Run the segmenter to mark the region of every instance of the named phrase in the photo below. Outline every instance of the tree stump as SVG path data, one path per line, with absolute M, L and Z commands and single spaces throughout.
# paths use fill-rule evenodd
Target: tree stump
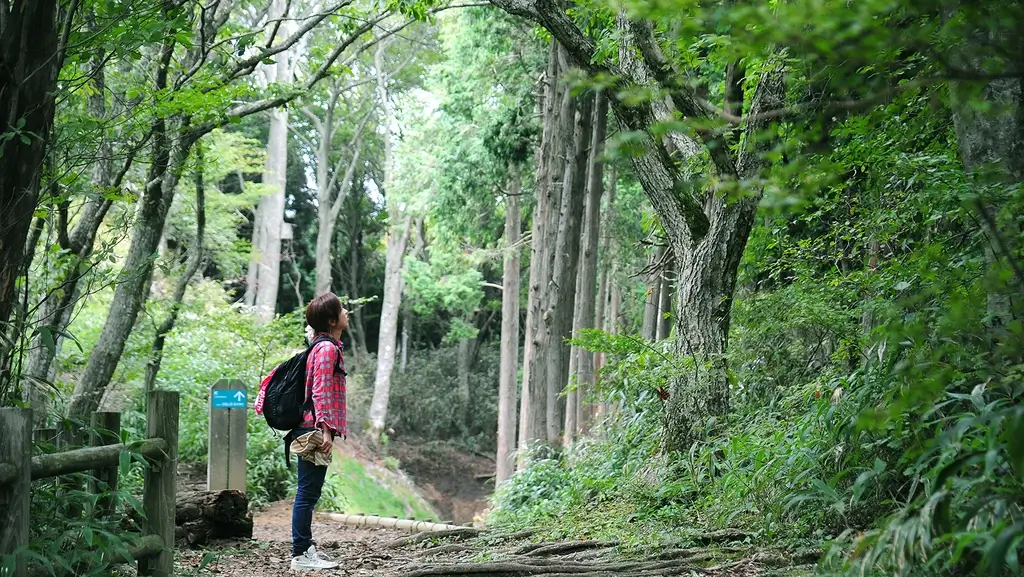
M 213 539 L 242 538 L 252 538 L 253 518 L 248 509 L 248 501 L 245 494 L 236 490 L 224 490 L 222 491 L 194 491 L 178 493 L 176 500 L 175 522 L 176 526 L 176 537 L 194 546 L 202 545 Z

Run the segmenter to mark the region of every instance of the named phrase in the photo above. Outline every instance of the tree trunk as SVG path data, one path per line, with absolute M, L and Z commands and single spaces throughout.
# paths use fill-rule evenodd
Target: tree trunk
M 642 335 L 644 339 L 651 341 L 655 340 L 657 336 L 657 329 L 659 322 L 659 304 L 661 300 L 662 276 L 661 263 L 664 258 L 667 248 L 659 245 L 652 254 L 649 261 L 645 283 L 646 288 L 645 295 L 645 301 L 642 330 Z
M 350 220 L 349 273 L 351 285 L 349 293 L 350 297 L 357 298 L 361 293 L 361 278 L 360 255 L 363 245 L 363 232 L 361 224 L 362 215 L 355 211 L 351 211 L 353 216 Z M 352 312 L 350 322 L 350 330 L 353 334 L 354 348 L 358 353 L 368 353 L 366 331 L 361 307 L 357 307 Z
M 148 187 L 143 197 L 133 230 L 131 245 L 102 332 L 76 385 L 69 409 L 70 415 L 82 418 L 98 409 L 104 390 L 116 368 L 128 337 L 147 297 L 153 266 L 151 257 L 157 249 L 171 203 L 191 142 L 155 143 L 156 150 L 166 150 L 151 167 Z M 155 140 L 166 140 L 166 135 L 156 135 Z
M 256 226 L 259 230 L 258 260 L 255 278 L 255 296 L 254 305 L 257 317 L 263 323 L 269 322 L 274 316 L 280 279 L 281 246 L 284 217 L 287 160 L 288 112 L 284 108 L 270 111 L 270 128 L 267 149 L 267 158 L 263 180 L 271 189 L 268 194 L 261 198 L 256 214 Z M 281 64 L 285 59 L 279 57 L 278 68 L 280 73 Z
M 550 266 L 549 256 L 553 248 L 554 241 L 549 223 L 551 212 L 557 213 L 553 182 L 557 151 L 557 121 L 560 104 L 558 79 L 559 71 L 557 42 L 552 41 L 550 45 L 544 97 L 544 118 L 540 149 L 536 155 L 538 160 L 537 181 L 537 200 L 533 214 L 528 305 L 524 350 L 522 390 L 520 413 L 518 468 L 523 468 L 525 451 L 529 444 L 546 438 L 546 384 L 543 373 L 544 367 L 543 356 L 545 331 L 542 318 Z
M 196 203 L 196 237 L 188 260 L 176 284 L 168 317 L 157 328 L 151 348 L 151 355 L 146 367 L 144 379 L 144 390 L 147 396 L 155 389 L 156 378 L 161 366 L 166 337 L 175 326 L 189 282 L 200 269 L 204 256 L 205 214 L 205 203 L 204 162 L 201 144 L 197 149 L 197 163 L 195 171 Z
M 44 327 L 52 338 L 53 346 L 47 346 L 43 343 L 41 334 L 33 339 L 25 371 L 30 381 L 32 406 L 37 427 L 42 428 L 46 426 L 48 404 L 55 375 L 55 359 L 59 356 L 64 339 L 63 334 L 70 322 L 75 305 L 79 299 L 86 270 L 82 266 L 92 254 L 97 233 L 112 203 L 111 199 L 97 199 L 89 198 L 81 212 L 81 216 L 67 239 L 68 246 L 61 247 L 70 251 L 75 259 L 67 266 L 65 277 L 55 292 L 46 296 L 37 318 L 37 327 Z M 103 138 L 99 145 L 99 159 L 93 166 L 91 179 L 93 187 L 98 190 L 120 187 L 125 170 L 115 176 L 112 163 L 113 153 L 111 139 Z M 92 73 L 92 91 L 88 98 L 88 110 L 90 115 L 100 121 L 107 120 L 105 70 L 105 53 L 94 58 Z M 125 165 L 130 165 L 135 155 L 130 153 Z M 66 226 L 66 222 L 62 222 L 60 226 Z
M 269 111 L 270 121 L 266 160 L 263 183 L 269 185 L 270 191 L 260 199 L 256 212 L 253 233 L 253 243 L 254 255 L 250 262 L 246 295 L 246 302 L 255 307 L 257 319 L 265 323 L 273 319 L 275 313 L 280 276 L 282 230 L 284 223 L 285 195 L 287 168 L 288 112 L 285 107 Z M 277 55 L 272 74 L 268 73 L 268 80 L 281 84 L 291 83 L 292 73 L 289 49 Z M 273 0 L 270 12 L 272 18 L 284 18 L 287 8 L 285 0 Z M 283 37 L 289 36 L 290 23 L 285 19 L 280 26 Z
M 725 415 L 728 410 L 728 381 L 724 354 L 727 348 L 732 299 L 738 266 L 752 225 L 757 201 L 748 199 L 727 206 L 721 198 L 710 199 L 713 216 L 709 233 L 693 252 L 686 252 L 678 267 L 676 339 L 677 355 L 694 357 L 695 368 L 671 383 L 666 414 L 666 448 L 670 451 L 687 450 L 691 442 L 702 434 L 710 418 Z
M 611 166 L 608 177 L 609 192 L 604 215 L 604 224 L 599 231 L 600 241 L 599 255 L 603 255 L 604 265 L 600 267 L 601 272 L 594 326 L 608 332 L 610 331 L 610 323 L 606 320 L 610 311 L 609 300 L 610 300 L 611 264 L 614 260 L 610 252 L 610 240 L 612 236 L 612 225 L 614 218 L 614 206 L 617 189 L 617 175 L 615 169 Z M 596 353 L 595 358 L 595 374 L 604 366 L 605 358 L 605 353 Z
M 671 326 L 672 299 L 674 298 L 673 269 L 673 262 L 670 258 L 666 263 L 661 273 L 661 282 L 659 290 L 659 300 L 657 324 L 657 328 L 655 338 L 658 341 L 669 338 Z
M 410 334 L 410 329 L 412 322 L 412 314 L 410 309 L 407 305 L 404 309 L 404 317 L 401 326 L 401 334 L 399 374 L 405 374 L 408 362 L 408 351 Z
M 25 248 L 34 210 L 38 201 L 43 162 L 54 117 L 57 76 L 62 64 L 62 47 L 59 40 L 57 2 L 50 0 L 14 3 L 13 9 L 6 1 L 0 7 L 0 131 L 18 133 L 0 146 L 0 240 L 0 317 L 0 405 L 13 398 L 16 375 L 12 372 L 16 344 L 21 338 L 8 324 L 18 299 L 17 279 L 25 273 Z M 65 18 L 75 18 L 72 13 Z
M 253 528 L 253 515 L 248 509 L 248 500 L 244 492 L 234 490 L 202 491 L 177 493 L 175 500 L 175 514 L 176 536 L 185 539 L 190 545 L 197 546 L 205 544 L 212 539 L 225 539 L 234 538 L 251 539 Z
M 379 443 L 381 434 L 384 430 L 390 393 L 391 377 L 395 362 L 398 317 L 404 285 L 402 270 L 404 255 L 409 236 L 411 224 L 411 217 L 406 217 L 402 228 L 393 227 L 388 236 L 386 253 L 385 280 L 379 333 L 377 361 L 373 395 L 369 412 L 367 430 L 372 442 Z
M 607 98 L 602 92 L 596 95 L 591 143 L 591 148 L 588 163 L 587 206 L 584 227 L 583 252 L 579 278 L 582 280 L 579 293 L 580 307 L 579 329 L 589 329 L 599 326 L 600 320 L 596 316 L 597 267 L 600 232 L 600 208 L 604 187 L 603 160 L 604 144 L 608 111 Z M 589 411 L 587 407 L 587 396 L 595 383 L 595 354 L 585 350 L 579 350 L 577 363 L 578 369 L 576 407 L 578 431 L 573 434 L 586 433 L 589 427 Z
M 565 165 L 550 287 L 548 305 L 544 318 L 548 331 L 546 356 L 547 406 L 547 440 L 552 445 L 557 445 L 562 441 L 560 396 L 568 378 L 568 347 L 564 340 L 571 335 L 575 296 L 575 283 L 578 271 L 583 206 L 586 188 L 586 172 L 593 117 L 593 95 L 573 97 L 567 89 L 564 96 L 562 122 L 564 127 L 572 119 L 572 128 L 564 132 L 567 141 Z
M 519 343 L 520 305 L 520 249 L 518 245 L 520 236 L 520 222 L 521 166 L 510 165 L 509 192 L 505 200 L 506 220 L 505 220 L 501 341 L 496 469 L 495 485 L 498 486 L 513 475 L 514 467 L 512 456 L 515 450 L 516 394 Z
M 575 438 L 575 432 L 577 428 L 578 416 L 577 406 L 578 396 L 578 359 L 581 352 L 578 348 L 570 346 L 568 350 L 568 380 L 565 393 L 565 399 L 564 422 L 561 442 L 564 447 L 569 447 Z M 578 335 L 580 315 L 579 305 L 581 305 L 577 297 L 571 324 L 570 334 L 574 337 Z M 575 285 L 575 293 L 579 296 L 580 288 L 580 281 L 578 273 Z
M 457 355 L 457 395 L 459 405 L 457 411 L 457 420 L 460 426 L 467 427 L 470 404 L 471 400 L 469 376 L 471 363 L 471 345 L 472 339 L 460 339 L 458 344 Z
M 1020 294 L 1022 278 L 1015 260 L 1020 234 L 1015 215 L 1003 213 L 1005 190 L 1020 183 L 1024 177 L 1024 121 L 1021 104 L 1024 94 L 1021 77 L 995 78 L 981 82 L 952 82 L 953 119 L 962 161 L 979 194 L 974 208 L 981 214 L 982 229 L 986 239 L 985 247 L 986 265 L 990 281 L 987 287 L 987 305 L 990 324 L 1004 327 L 1020 313 Z M 988 73 L 983 49 L 972 51 L 971 46 L 993 46 L 1008 45 L 1006 38 L 993 38 L 993 34 L 978 32 L 968 38 L 962 57 L 964 69 L 983 77 Z M 1008 280 L 996 280 L 1003 271 Z M 1007 66 L 1019 65 L 1015 62 Z

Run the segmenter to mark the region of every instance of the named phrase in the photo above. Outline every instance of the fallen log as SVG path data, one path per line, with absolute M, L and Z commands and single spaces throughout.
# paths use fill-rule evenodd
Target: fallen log
M 176 537 L 194 546 L 202 545 L 213 539 L 252 538 L 253 518 L 248 509 L 248 500 L 244 493 L 234 490 L 222 491 L 195 491 L 178 493 L 176 497 L 176 511 L 175 515 Z

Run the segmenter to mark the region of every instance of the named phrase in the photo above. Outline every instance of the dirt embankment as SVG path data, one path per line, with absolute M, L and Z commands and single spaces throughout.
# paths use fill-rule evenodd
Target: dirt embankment
M 411 478 L 423 495 L 438 511 L 446 521 L 462 524 L 470 523 L 489 506 L 488 499 L 493 490 L 494 461 L 482 456 L 473 454 L 444 443 L 432 442 L 420 442 L 405 439 L 391 441 L 386 450 L 388 455 L 399 460 L 401 469 Z

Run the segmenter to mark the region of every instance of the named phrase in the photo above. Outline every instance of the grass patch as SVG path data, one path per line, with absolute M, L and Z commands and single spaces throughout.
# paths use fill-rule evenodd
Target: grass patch
M 398 479 L 382 473 L 378 474 L 368 469 L 363 463 L 349 455 L 336 451 L 328 473 L 319 507 L 321 510 L 357 514 L 377 515 L 385 517 L 412 518 L 419 520 L 437 519 L 437 515 L 412 488 Z

